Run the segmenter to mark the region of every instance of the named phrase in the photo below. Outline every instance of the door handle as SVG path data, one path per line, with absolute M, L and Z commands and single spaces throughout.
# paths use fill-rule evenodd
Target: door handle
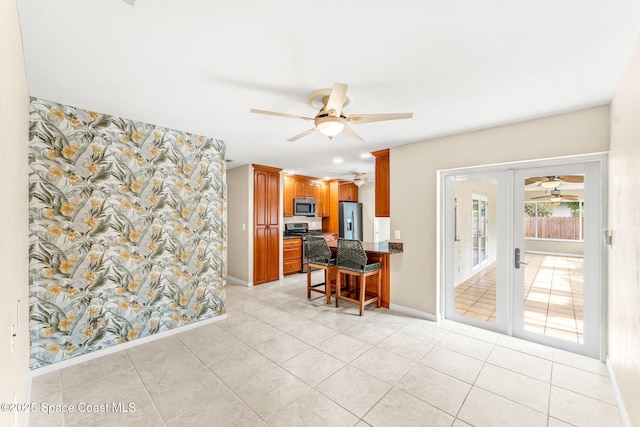
M 520 259 L 521 253 L 520 248 L 515 248 L 515 252 L 514 256 L 515 262 L 515 268 L 518 269 L 520 268 L 520 265 L 527 265 L 528 263 L 529 262 L 520 261 Z

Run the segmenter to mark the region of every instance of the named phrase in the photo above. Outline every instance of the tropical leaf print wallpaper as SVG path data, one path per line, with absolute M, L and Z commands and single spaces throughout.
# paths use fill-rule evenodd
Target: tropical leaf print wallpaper
M 225 147 L 222 141 L 32 98 L 30 113 L 30 292 L 31 365 L 32 369 L 216 316 L 225 314 L 226 242 L 226 190 Z

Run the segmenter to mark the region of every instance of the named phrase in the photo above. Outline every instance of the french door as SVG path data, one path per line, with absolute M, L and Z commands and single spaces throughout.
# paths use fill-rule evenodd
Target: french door
M 601 358 L 604 332 L 602 297 L 604 290 L 604 253 L 601 235 L 604 221 L 603 197 L 606 156 L 590 156 L 570 161 L 566 159 L 509 166 L 445 171 L 441 173 L 442 190 L 441 276 L 444 289 L 444 314 L 446 318 L 596 358 Z

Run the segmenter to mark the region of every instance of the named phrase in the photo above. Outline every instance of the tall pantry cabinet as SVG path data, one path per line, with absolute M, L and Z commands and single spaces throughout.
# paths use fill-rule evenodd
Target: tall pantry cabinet
M 253 283 L 257 285 L 279 279 L 280 261 L 280 249 L 279 245 L 281 232 L 279 221 L 279 195 L 280 173 L 281 169 L 254 164 L 254 243 L 254 254 Z

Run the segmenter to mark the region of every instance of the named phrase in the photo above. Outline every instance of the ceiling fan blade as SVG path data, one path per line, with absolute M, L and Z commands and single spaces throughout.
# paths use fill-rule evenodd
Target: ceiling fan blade
M 294 136 L 288 139 L 287 141 L 291 141 L 292 142 L 311 134 L 317 131 L 317 127 L 315 127 L 313 128 L 308 130 Z
M 341 133 L 342 134 L 353 139 L 359 140 L 360 141 L 364 141 L 364 139 L 358 134 L 349 126 L 347 124 L 347 127 L 346 125 Z
M 354 125 L 375 122 L 381 121 L 412 118 L 414 113 L 389 113 L 387 114 L 353 114 L 348 117 L 349 122 Z
M 533 183 L 544 182 L 549 181 L 549 178 L 547 177 L 531 177 L 525 179 L 525 185 L 528 185 Z
M 570 195 L 563 195 L 561 196 L 563 200 L 567 200 L 571 201 L 578 200 L 578 196 Z
M 562 181 L 572 183 L 583 183 L 584 181 L 584 176 L 578 175 L 561 175 L 557 177 Z
M 313 121 L 315 119 L 313 118 L 307 117 L 290 114 L 277 112 L 267 111 L 265 110 L 251 109 L 250 112 L 253 113 L 269 115 L 284 117 L 291 118 L 297 118 L 305 120 L 309 120 Z
M 340 83 L 334 83 L 333 87 L 326 105 L 325 110 L 328 113 L 333 110 L 339 118 L 340 114 L 341 116 L 342 108 L 346 100 L 347 85 Z
M 543 196 L 531 197 L 530 200 L 539 199 L 549 199 L 553 197 L 554 196 L 548 195 Z

